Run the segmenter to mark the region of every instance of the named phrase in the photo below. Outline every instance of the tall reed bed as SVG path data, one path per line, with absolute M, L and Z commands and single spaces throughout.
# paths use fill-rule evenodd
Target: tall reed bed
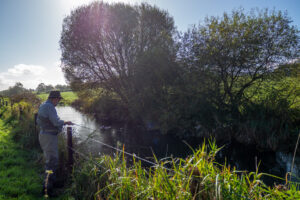
M 76 199 L 180 199 L 244 199 L 300 199 L 300 191 L 297 190 L 298 186 L 296 183 L 288 182 L 284 185 L 269 187 L 265 185 L 261 179 L 264 173 L 252 172 L 240 172 L 226 165 L 221 165 L 215 162 L 215 155 L 219 150 L 214 143 L 205 143 L 191 155 L 185 159 L 177 158 L 166 158 L 159 161 L 156 160 L 157 165 L 147 168 L 143 167 L 141 162 L 133 158 L 133 163 L 129 165 L 125 158 L 124 154 L 118 154 L 114 157 L 108 156 L 104 156 L 97 158 L 90 158 L 88 161 L 78 160 L 73 173 L 73 182 L 68 192 Z

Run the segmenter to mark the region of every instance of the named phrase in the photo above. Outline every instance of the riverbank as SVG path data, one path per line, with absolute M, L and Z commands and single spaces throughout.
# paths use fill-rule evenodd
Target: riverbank
M 143 152 L 133 150 L 140 147 L 144 149 L 150 146 L 143 142 L 153 139 L 158 146 L 164 147 L 168 146 L 168 153 L 171 153 L 174 146 L 164 144 L 161 138 L 157 137 L 162 134 L 149 133 L 147 136 L 138 131 L 138 135 L 133 135 L 129 133 L 115 131 L 113 126 L 111 132 L 107 131 L 103 132 L 100 131 L 93 134 L 89 134 L 95 129 L 85 124 L 87 133 L 75 132 L 74 135 L 81 143 L 73 147 L 81 153 L 76 155 L 77 161 L 74 167 L 72 179 L 72 185 L 69 189 L 71 195 L 77 199 L 109 198 L 114 199 L 149 199 L 153 198 L 164 199 L 170 199 L 174 198 L 181 199 L 212 199 L 216 198 L 233 199 L 266 199 L 299 198 L 295 184 L 265 173 L 261 173 L 259 158 L 256 164 L 257 169 L 249 172 L 245 170 L 239 170 L 244 167 L 241 166 L 237 169 L 234 164 L 228 164 L 239 158 L 236 154 L 240 153 L 244 146 L 238 149 L 230 155 L 230 160 L 219 163 L 216 155 L 220 155 L 219 150 L 214 143 L 204 145 L 199 149 L 195 149 L 187 156 L 180 158 L 175 154 L 169 156 L 161 157 L 156 160 L 152 158 L 153 154 L 145 156 Z M 128 152 L 133 152 L 137 155 L 156 163 L 152 166 L 126 155 L 126 158 L 123 153 L 117 153 L 112 149 L 110 156 L 106 155 L 108 148 L 104 147 L 98 143 L 92 144 L 96 140 L 117 147 L 116 143 L 123 144 L 123 148 Z M 65 117 L 77 115 L 77 111 L 74 113 L 69 113 L 72 109 L 62 108 L 58 108 L 58 113 Z M 249 160 L 248 164 L 255 165 L 254 159 L 255 153 L 245 151 L 243 156 Z M 195 183 L 203 184 L 200 189 L 199 194 L 195 195 L 194 178 L 201 181 Z M 274 181 L 267 186 L 264 181 L 266 177 L 282 183 L 282 184 L 277 183 L 274 188 Z M 201 172 L 201 176 L 193 174 L 189 169 L 194 169 Z M 216 183 L 221 189 L 217 191 L 213 189 Z M 87 119 L 77 119 L 84 122 L 90 121 Z M 252 190 L 256 190 L 249 194 L 244 193 Z M 179 149 L 183 145 L 174 145 Z M 153 152 L 156 152 L 156 148 L 153 145 Z M 134 142 L 133 146 L 127 141 Z M 81 130 L 78 126 L 75 130 Z M 122 150 L 122 144 L 118 147 Z M 87 139 L 88 134 L 91 140 Z M 169 141 L 171 138 L 164 138 Z M 231 188 L 230 192 L 227 188 Z M 93 151 L 97 148 L 98 151 Z
M 70 192 L 75 199 L 183 199 L 228 199 L 232 200 L 249 199 L 300 199 L 300 193 L 297 184 L 288 181 L 284 184 L 271 187 L 265 185 L 261 178 L 263 176 L 273 176 L 255 171 L 256 172 L 237 171 L 236 168 L 229 165 L 222 165 L 215 162 L 216 153 L 220 150 L 216 146 L 214 142 L 207 143 L 203 143 L 202 146 L 184 159 L 170 157 L 159 160 L 153 160 L 156 164 L 148 168 L 142 167 L 141 161 L 137 158 L 132 158 L 129 165 L 124 153 L 116 153 L 114 157 L 104 155 L 97 158 L 92 158 L 86 161 L 82 160 L 82 154 L 74 167 L 73 174 L 73 183 Z
M 4 123 L 2 119 L 0 119 L 0 181 L 0 199 L 6 200 L 11 199 L 22 199 L 26 200 L 43 199 L 39 197 L 41 197 L 42 184 L 42 179 L 40 175 L 42 173 L 42 169 L 40 165 L 37 161 L 37 157 L 39 156 L 39 153 L 28 149 L 27 150 L 22 148 L 21 145 L 15 143 L 12 138 L 12 127 Z
M 37 133 L 35 132 L 33 116 L 34 110 L 31 104 L 24 102 L 20 102 L 11 107 L 12 106 L 1 106 L 0 111 L 0 200 L 40 200 L 44 199 L 42 192 L 42 188 L 44 167 L 42 159 L 42 153 L 39 147 Z M 55 199 L 67 199 L 65 195 Z
M 64 189 L 64 194 L 57 199 L 95 199 L 210 199 L 295 199 L 300 198 L 300 194 L 297 184 L 288 181 L 284 184 L 273 187 L 266 186 L 260 178 L 266 174 L 257 172 L 245 172 L 237 171 L 236 168 L 226 164 L 222 165 L 215 162 L 215 158 L 216 154 L 219 150 L 213 141 L 209 144 L 205 143 L 198 149 L 193 150 L 193 153 L 183 159 L 174 157 L 165 158 L 160 160 L 153 160 L 156 164 L 150 167 L 144 168 L 138 159 L 125 157 L 124 153 L 117 153 L 113 156 L 103 155 L 99 157 L 82 157 L 82 153 L 75 156 L 76 160 L 70 182 Z M 37 139 L 31 126 L 32 122 L 30 109 L 30 105 L 26 103 L 21 103 L 11 108 L 7 107 L 5 111 L 1 110 L 6 123 L 2 120 L 0 121 L 1 147 L 0 155 L 1 159 L 0 180 L 1 180 L 0 199 L 42 199 L 40 194 L 42 183 L 41 175 L 43 167 L 41 162 L 36 162 L 41 154 L 34 150 L 37 146 L 33 139 Z M 132 159 L 130 166 L 127 159 Z M 75 144 L 73 148 L 78 148 Z

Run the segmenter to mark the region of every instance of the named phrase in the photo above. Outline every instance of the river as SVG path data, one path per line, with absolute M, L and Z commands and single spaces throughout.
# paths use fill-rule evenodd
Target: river
M 71 121 L 77 125 L 73 126 L 73 136 L 76 141 L 76 148 L 82 152 L 96 156 L 103 154 L 114 154 L 116 151 L 100 143 L 104 143 L 122 149 L 124 144 L 125 151 L 153 161 L 153 153 L 159 159 L 167 157 L 179 157 L 183 158 L 192 153 L 192 151 L 189 146 L 195 149 L 201 145 L 204 140 L 197 138 L 192 138 L 184 141 L 171 135 L 165 135 L 152 131 L 142 131 L 138 129 L 122 127 L 123 126 L 104 126 L 97 123 L 95 119 L 83 114 L 71 107 L 67 106 L 63 107 L 57 107 L 57 112 L 61 119 Z M 259 165 L 259 172 L 263 172 L 273 174 L 277 176 L 284 177 L 286 173 L 291 170 L 292 157 L 292 153 L 274 152 L 260 152 L 256 150 L 255 146 L 246 146 L 232 141 L 230 144 L 222 144 L 223 146 L 222 150 L 216 155 L 216 161 L 222 164 L 226 163 L 236 167 L 239 170 L 255 171 L 257 166 Z M 300 173 L 300 159 L 297 158 L 292 172 L 298 177 Z M 275 182 L 283 182 L 268 177 L 264 177 L 264 181 L 271 186 Z

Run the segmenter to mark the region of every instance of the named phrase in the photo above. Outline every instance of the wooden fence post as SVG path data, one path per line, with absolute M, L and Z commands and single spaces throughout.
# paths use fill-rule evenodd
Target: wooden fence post
M 35 130 L 35 134 L 39 134 L 37 132 L 37 121 L 38 113 L 34 113 L 34 124 Z
M 73 161 L 73 151 L 72 136 L 72 127 L 67 127 L 67 139 L 68 155 L 68 168 L 70 172 L 72 171 Z

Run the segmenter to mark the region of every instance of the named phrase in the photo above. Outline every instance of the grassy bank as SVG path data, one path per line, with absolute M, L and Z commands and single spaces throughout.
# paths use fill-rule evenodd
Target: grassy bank
M 190 199 L 208 200 L 225 199 L 231 200 L 250 199 L 300 199 L 300 193 L 297 189 L 298 185 L 287 181 L 285 185 L 279 185 L 272 187 L 265 185 L 261 179 L 262 176 L 270 176 L 263 173 L 253 172 L 238 171 L 233 167 L 218 164 L 214 161 L 215 156 L 219 149 L 213 143 L 207 144 L 203 143 L 201 148 L 196 151 L 191 155 L 184 159 L 176 158 L 166 158 L 160 161 L 156 161 L 157 164 L 147 169 L 143 168 L 140 161 L 133 159 L 133 165 L 128 166 L 126 159 L 123 154 L 117 154 L 114 158 L 109 156 L 103 156 L 99 158 L 80 162 L 75 165 L 73 176 L 73 183 L 70 189 L 70 194 L 77 199 L 183 199 L 181 200 Z
M 45 199 L 42 195 L 42 187 L 44 167 L 42 160 L 42 153 L 39 146 L 37 134 L 35 131 L 33 117 L 34 109 L 31 104 L 21 101 L 23 102 L 15 103 L 12 107 L 8 106 L 2 106 L 0 109 L 0 181 L 0 200 L 34 200 Z M 59 199 L 67 199 L 66 197 L 56 198 Z
M 42 199 L 38 197 L 41 196 L 42 184 L 42 180 L 40 175 L 42 170 L 41 166 L 36 161 L 37 156 L 36 152 L 31 151 L 23 149 L 21 145 L 17 144 L 13 141 L 12 134 L 12 127 L 4 123 L 2 119 L 0 119 L 0 199 L 6 200 L 11 199 L 25 199 L 23 200 Z
M 74 166 L 71 184 L 67 185 L 62 196 L 57 199 L 150 199 L 271 199 L 300 199 L 299 185 L 286 180 L 286 184 L 272 187 L 265 185 L 261 179 L 262 176 L 269 176 L 263 173 L 253 172 L 244 172 L 238 171 L 233 167 L 226 165 L 221 165 L 215 162 L 215 156 L 219 150 L 214 143 L 204 144 L 191 155 L 184 159 L 178 158 L 166 158 L 159 161 L 154 159 L 157 164 L 151 167 L 144 168 L 139 160 L 133 159 L 130 166 L 123 153 L 117 154 L 113 157 L 104 155 L 98 158 L 83 159 L 82 153 L 74 157 L 78 159 Z M 43 166 L 40 161 L 41 155 L 38 150 L 37 135 L 34 133 L 32 120 L 33 108 L 29 103 L 24 102 L 20 102 L 10 107 L 1 108 L 0 133 L 0 199 L 44 199 L 41 195 Z
M 74 101 L 79 98 L 78 97 L 75 92 L 70 91 L 68 92 L 61 92 L 61 94 L 63 98 L 60 103 L 60 104 L 65 105 L 69 105 Z M 43 94 L 38 94 L 38 96 L 42 101 L 46 101 L 48 97 L 49 93 L 41 93 Z

